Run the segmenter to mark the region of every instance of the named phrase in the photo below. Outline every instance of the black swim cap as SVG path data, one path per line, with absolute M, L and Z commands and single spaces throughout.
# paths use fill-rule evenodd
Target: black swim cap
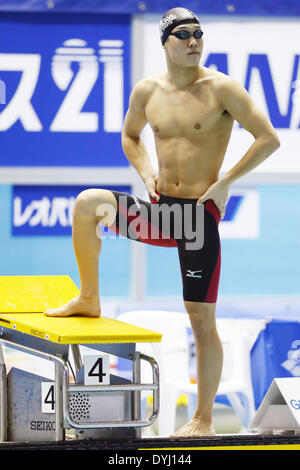
M 182 24 L 189 23 L 195 23 L 200 24 L 200 23 L 196 15 L 188 9 L 179 7 L 168 10 L 168 11 L 164 14 L 160 22 L 159 26 L 162 44 L 164 44 L 172 30 L 177 26 Z

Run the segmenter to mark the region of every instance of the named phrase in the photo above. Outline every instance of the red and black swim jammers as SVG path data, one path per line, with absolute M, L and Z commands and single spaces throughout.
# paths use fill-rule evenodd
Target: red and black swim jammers
M 130 239 L 156 246 L 177 247 L 180 261 L 183 289 L 183 298 L 187 301 L 215 303 L 217 299 L 220 271 L 221 248 L 218 227 L 220 219 L 220 213 L 212 200 L 208 200 L 202 205 L 197 205 L 197 199 L 174 198 L 161 194 L 158 202 L 147 202 L 137 197 L 112 190 L 117 202 L 117 212 L 115 222 L 109 228 L 119 234 Z

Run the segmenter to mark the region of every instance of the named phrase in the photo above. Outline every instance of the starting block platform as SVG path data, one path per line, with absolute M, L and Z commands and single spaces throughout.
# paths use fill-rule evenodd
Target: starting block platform
M 63 318 L 44 316 L 43 312 L 49 308 L 59 307 L 78 295 L 79 291 L 68 276 L 6 276 L 0 279 L 0 442 L 12 442 L 65 441 L 65 429 L 75 428 L 79 438 L 121 438 L 126 435 L 132 438 L 139 437 L 141 428 L 152 424 L 158 416 L 159 408 L 159 373 L 156 361 L 152 358 L 136 351 L 136 342 L 160 342 L 161 334 L 105 317 L 93 318 L 74 316 Z M 12 368 L 8 375 L 5 360 L 5 353 L 2 346 L 33 355 L 54 363 L 55 371 L 54 383 L 45 377 Z M 106 359 L 110 354 L 132 361 L 132 381 L 110 374 Z M 141 420 L 141 393 L 144 389 L 153 393 L 153 412 L 149 419 Z M 149 384 L 142 384 L 140 375 L 141 361 L 147 361 L 152 369 L 153 382 Z M 95 356 L 88 356 L 89 362 L 85 364 L 81 356 L 79 345 L 83 345 L 95 351 Z M 71 353 L 75 364 L 75 371 L 72 384 L 70 380 L 70 364 L 69 357 Z M 99 355 L 98 351 L 107 355 Z M 46 394 L 46 401 L 42 396 Z

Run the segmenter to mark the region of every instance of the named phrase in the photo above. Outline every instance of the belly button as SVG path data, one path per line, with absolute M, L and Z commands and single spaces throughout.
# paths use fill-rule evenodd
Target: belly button
M 196 129 L 200 129 L 201 127 L 202 126 L 198 123 L 196 124 L 195 124 L 194 128 Z
M 176 186 L 179 186 L 179 182 L 176 182 Z

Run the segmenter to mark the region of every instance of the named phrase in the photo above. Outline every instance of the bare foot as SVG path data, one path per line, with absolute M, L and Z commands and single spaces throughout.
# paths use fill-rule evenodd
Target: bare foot
M 187 423 L 172 435 L 169 437 L 194 437 L 211 436 L 215 436 L 215 431 L 212 425 L 202 424 L 197 418 L 193 418 L 190 422 Z
M 99 317 L 101 312 L 99 300 L 84 299 L 79 296 L 66 303 L 64 306 L 58 308 L 48 309 L 44 314 L 45 316 L 60 317 L 66 317 L 74 315 L 80 315 L 94 318 Z

